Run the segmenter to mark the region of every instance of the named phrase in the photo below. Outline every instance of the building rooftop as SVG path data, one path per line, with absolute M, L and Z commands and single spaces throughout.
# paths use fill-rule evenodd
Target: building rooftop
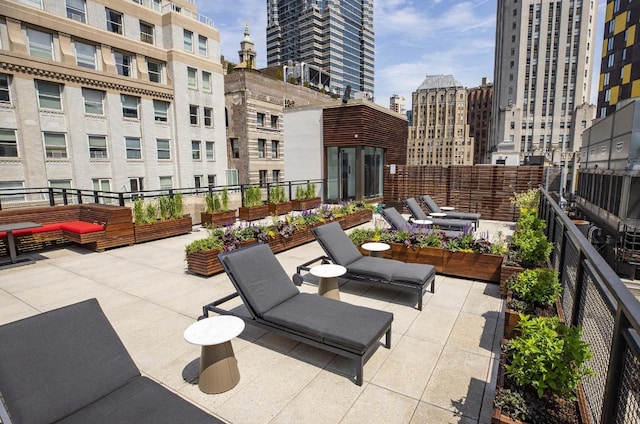
M 242 334 L 232 341 L 241 375 L 239 384 L 228 392 L 212 395 L 202 393 L 197 385 L 200 348 L 185 342 L 182 332 L 202 314 L 202 306 L 234 291 L 225 273 L 206 278 L 187 273 L 183 247 L 191 241 L 205 237 L 205 232 L 197 228 L 192 234 L 96 253 L 73 246 L 31 254 L 35 264 L 0 270 L 0 325 L 92 297 L 97 298 L 110 321 L 143 374 L 157 381 L 218 417 L 233 423 L 279 423 L 302 422 L 347 423 L 490 423 L 503 321 L 501 314 L 503 303 L 496 284 L 437 275 L 435 294 L 425 293 L 423 311 L 416 310 L 414 294 L 349 281 L 340 286 L 342 301 L 392 312 L 394 316 L 391 350 L 380 346 L 365 364 L 363 386 L 356 386 L 349 377 L 356 371 L 352 361 L 248 325 Z M 324 253 L 319 245 L 313 242 L 276 255 L 290 276 L 295 272 L 296 266 Z M 482 220 L 479 232 L 509 231 L 508 223 Z M 311 282 L 302 285 L 301 291 L 315 293 L 318 288 Z
M 464 86 L 452 75 L 441 75 L 427 75 L 425 79 L 422 83 L 417 89 L 417 91 L 424 90 L 439 89 L 443 88 L 462 87 Z

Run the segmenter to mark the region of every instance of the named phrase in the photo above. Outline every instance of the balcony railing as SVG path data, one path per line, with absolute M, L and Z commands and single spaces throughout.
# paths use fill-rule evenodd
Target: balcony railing
M 640 422 L 640 304 L 616 274 L 547 192 L 543 192 L 539 213 L 547 223 L 547 238 L 555 244 L 551 260 L 553 266 L 559 273 L 563 289 L 561 302 L 565 318 L 570 324 L 582 327 L 583 339 L 590 344 L 593 356 L 589 364 L 596 376 L 586 378 L 582 381 L 592 423 L 615 423 Z

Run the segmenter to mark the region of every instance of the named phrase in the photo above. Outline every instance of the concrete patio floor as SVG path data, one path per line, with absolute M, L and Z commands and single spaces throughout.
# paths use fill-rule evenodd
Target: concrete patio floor
M 232 292 L 233 288 L 225 274 L 205 278 L 189 274 L 184 259 L 184 246 L 191 241 L 206 236 L 203 230 L 183 236 L 95 253 L 73 246 L 32 255 L 36 264 L 0 270 L 0 325 L 89 298 L 97 299 L 142 373 L 159 382 L 216 416 L 231 423 L 432 423 L 490 423 L 503 323 L 501 314 L 503 303 L 498 292 L 499 285 L 438 275 L 435 294 L 425 293 L 423 311 L 415 310 L 415 296 L 400 291 L 348 281 L 340 287 L 342 301 L 388 311 L 394 314 L 391 350 L 381 345 L 364 365 L 364 385 L 358 387 L 352 380 L 356 366 L 349 360 L 249 326 L 232 342 L 242 378 L 237 386 L 225 393 L 210 396 L 199 391 L 197 381 L 200 348 L 185 342 L 183 331 L 201 315 L 203 305 Z M 294 273 L 296 266 L 323 253 L 319 245 L 314 242 L 276 255 L 290 276 Z M 508 222 L 482 221 L 478 232 L 510 231 Z M 303 284 L 301 291 L 315 293 L 317 288 L 311 284 Z M 241 304 L 236 298 L 230 306 Z

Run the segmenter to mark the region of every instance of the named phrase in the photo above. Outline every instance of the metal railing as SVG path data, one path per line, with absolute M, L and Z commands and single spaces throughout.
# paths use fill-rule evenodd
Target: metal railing
M 546 232 L 548 239 L 555 244 L 551 260 L 552 266 L 558 271 L 563 289 L 561 303 L 567 323 L 582 327 L 582 337 L 590 346 L 594 357 L 589 363 L 596 376 L 583 378 L 582 383 L 592 423 L 640 423 L 640 304 L 612 269 L 561 209 L 548 192 L 544 190 L 538 215 L 547 222 Z

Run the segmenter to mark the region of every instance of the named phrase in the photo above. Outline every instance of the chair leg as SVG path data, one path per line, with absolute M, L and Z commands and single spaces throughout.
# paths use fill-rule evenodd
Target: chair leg
M 388 349 L 392 348 L 391 347 L 391 328 L 389 328 L 390 329 L 386 332 L 385 347 Z
M 356 383 L 358 386 L 362 386 L 363 382 L 363 374 L 364 360 L 364 356 L 360 356 L 357 362 L 356 379 Z
M 422 311 L 423 303 L 423 291 L 421 287 L 418 291 L 418 302 L 417 309 L 420 311 Z

